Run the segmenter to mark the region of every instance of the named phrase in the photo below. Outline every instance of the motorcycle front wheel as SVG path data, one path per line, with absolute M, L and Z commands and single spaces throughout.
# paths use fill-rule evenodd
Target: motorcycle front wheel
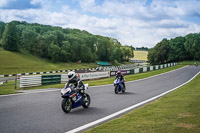
M 126 89 L 127 88 L 123 87 L 122 92 L 124 93 Z
M 82 106 L 85 108 L 88 108 L 90 104 L 91 100 L 89 95 L 86 93 L 83 95 L 83 102 Z
M 114 90 L 116 95 L 117 93 L 118 95 L 118 87 L 120 87 L 116 85 Z
M 62 101 L 61 105 L 62 109 L 65 113 L 69 113 L 71 111 L 72 107 L 72 102 L 71 98 L 64 98 Z

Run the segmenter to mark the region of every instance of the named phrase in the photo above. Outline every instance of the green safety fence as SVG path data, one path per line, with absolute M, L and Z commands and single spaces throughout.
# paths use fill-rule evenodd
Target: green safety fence
M 139 68 L 139 73 L 142 73 L 143 72 L 143 68 Z
M 42 80 L 41 78 L 42 84 L 42 85 L 53 84 L 57 83 L 61 83 L 61 75 L 42 75 Z
M 147 67 L 147 71 L 150 71 L 150 67 Z
M 130 74 L 134 74 L 134 69 L 131 69 L 130 72 Z

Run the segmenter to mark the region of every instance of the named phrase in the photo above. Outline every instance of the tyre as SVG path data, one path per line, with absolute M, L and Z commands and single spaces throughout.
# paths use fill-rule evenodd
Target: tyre
M 86 93 L 83 95 L 83 104 L 82 105 L 84 108 L 88 108 L 91 102 L 90 96 Z
M 126 89 L 125 86 L 122 90 L 123 94 L 124 93 Z
M 62 109 L 65 113 L 69 113 L 71 111 L 72 107 L 72 102 L 71 98 L 64 98 L 62 101 L 61 105 Z
M 120 86 L 115 86 L 115 90 L 114 88 L 115 94 L 118 94 L 118 87 Z

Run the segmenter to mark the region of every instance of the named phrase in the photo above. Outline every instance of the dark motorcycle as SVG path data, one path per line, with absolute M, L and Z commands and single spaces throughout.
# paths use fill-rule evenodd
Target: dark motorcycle
M 91 100 L 90 101 L 90 96 L 86 93 L 85 92 L 86 89 L 88 89 L 88 84 L 85 84 L 84 88 L 82 89 L 77 89 L 76 91 L 72 91 L 72 85 L 71 85 L 67 88 L 65 88 L 61 89 L 61 96 L 63 99 L 61 103 L 62 110 L 66 113 L 68 113 L 72 110 L 70 109 L 76 108 L 81 106 L 85 108 L 88 108 L 90 104 Z
M 120 79 L 118 77 L 116 80 L 115 78 L 114 84 L 114 88 L 115 86 L 114 91 L 117 95 L 118 93 L 118 92 L 122 91 L 124 93 L 126 89 L 123 84 L 122 84 Z M 125 78 L 124 81 L 122 82 L 125 82 Z

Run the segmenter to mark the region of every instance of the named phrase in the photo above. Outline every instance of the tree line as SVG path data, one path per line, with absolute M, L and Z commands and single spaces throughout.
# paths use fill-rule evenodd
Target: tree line
M 148 48 L 146 47 L 136 47 L 136 50 L 147 51 L 148 51 Z
M 200 33 L 192 33 L 182 37 L 178 37 L 168 40 L 169 39 L 164 39 L 160 42 L 154 47 L 148 50 L 148 61 L 152 64 L 160 64 L 170 62 L 175 62 L 187 60 L 200 60 Z
M 23 52 L 32 54 L 39 57 L 48 59 L 55 62 L 75 62 L 79 61 L 84 62 L 107 61 L 112 62 L 117 62 L 128 61 L 129 58 L 134 56 L 132 52 L 134 48 L 131 46 L 122 46 L 120 42 L 116 39 L 102 36 L 98 35 L 94 35 L 86 31 L 77 29 L 64 28 L 47 25 L 43 25 L 35 23 L 31 24 L 26 22 L 12 21 L 8 23 L 0 22 L 0 46 L 4 48 L 5 50 Z

